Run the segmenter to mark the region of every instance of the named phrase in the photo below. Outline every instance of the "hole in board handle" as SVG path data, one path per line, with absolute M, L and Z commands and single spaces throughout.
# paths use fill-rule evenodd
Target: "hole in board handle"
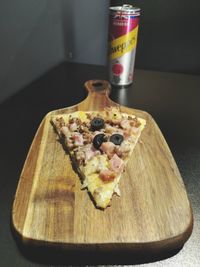
M 92 83 L 92 86 L 96 87 L 97 89 L 103 86 L 103 83 L 101 82 L 96 82 Z

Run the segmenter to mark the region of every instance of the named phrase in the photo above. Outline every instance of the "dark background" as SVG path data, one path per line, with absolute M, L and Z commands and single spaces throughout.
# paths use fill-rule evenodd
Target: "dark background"
M 124 3 L 133 5 L 141 8 L 141 16 L 138 40 L 136 63 L 136 68 L 173 72 L 193 74 L 200 74 L 200 0 L 175 0 L 171 1 L 161 0 L 141 0 L 129 1 L 111 0 L 111 6 L 121 5 Z
M 141 16 L 136 58 L 136 68 L 142 69 L 194 74 L 200 74 L 200 0 L 175 0 L 171 1 L 161 0 L 136 0 L 134 1 L 102 0 L 19 0 L 15 1 L 11 0 L 0 0 L 0 103 L 20 90 L 60 63 L 67 61 L 72 62 L 99 65 L 106 65 L 107 57 L 108 19 L 109 9 L 109 5 L 121 5 L 125 2 L 141 8 Z
M 65 61 L 69 61 L 76 62 L 99 65 L 104 65 L 106 61 L 107 31 L 107 22 L 109 7 L 109 0 L 10 0 L 0 0 L 0 102 L 2 102 L 7 98 L 44 74 L 57 65 Z

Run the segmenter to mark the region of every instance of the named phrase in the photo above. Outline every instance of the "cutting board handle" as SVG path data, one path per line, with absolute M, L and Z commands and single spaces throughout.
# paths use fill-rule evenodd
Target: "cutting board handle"
M 89 93 L 94 93 L 92 92 L 103 94 L 109 95 L 110 91 L 111 91 L 111 87 L 109 82 L 105 80 L 90 80 L 86 82 L 85 81 L 85 86 Z
M 79 104 L 79 110 L 102 110 L 106 107 L 116 106 L 118 107 L 119 105 L 111 100 L 109 97 L 109 95 L 111 91 L 111 86 L 109 82 L 105 80 L 89 80 L 84 83 L 85 87 L 88 92 L 88 96 L 86 97 L 84 101 Z

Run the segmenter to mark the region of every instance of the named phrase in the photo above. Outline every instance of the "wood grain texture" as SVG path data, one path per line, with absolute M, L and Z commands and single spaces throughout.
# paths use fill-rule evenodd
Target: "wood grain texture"
M 156 250 L 176 248 L 181 247 L 191 234 L 193 223 L 192 212 L 183 181 L 176 164 L 165 140 L 157 125 L 151 116 L 145 112 L 121 106 L 120 110 L 146 119 L 147 124 L 135 149 L 129 161 L 124 174 L 120 182 L 121 197 L 114 196 L 110 207 L 103 211 L 95 208 L 86 190 L 81 190 L 81 185 L 79 177 L 73 169 L 68 155 L 64 151 L 50 123 L 51 116 L 57 114 L 63 114 L 81 110 L 100 110 L 107 106 L 120 106 L 109 99 L 109 84 L 105 81 L 89 81 L 85 84 L 88 91 L 88 96 L 84 101 L 77 105 L 48 113 L 41 123 L 31 146 L 21 174 L 13 205 L 12 220 L 14 228 L 24 242 L 44 243 L 48 245 L 62 246 L 66 248 L 95 249 L 109 249 Z

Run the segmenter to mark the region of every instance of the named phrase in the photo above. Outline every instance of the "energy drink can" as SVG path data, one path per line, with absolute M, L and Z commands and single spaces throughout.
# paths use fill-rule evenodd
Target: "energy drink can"
M 109 78 L 112 85 L 119 86 L 123 86 L 131 84 L 133 81 L 133 76 L 135 59 L 136 51 L 137 38 L 139 23 L 140 12 L 140 8 L 133 7 L 132 5 L 125 5 L 121 6 L 110 7 L 109 30 Z

